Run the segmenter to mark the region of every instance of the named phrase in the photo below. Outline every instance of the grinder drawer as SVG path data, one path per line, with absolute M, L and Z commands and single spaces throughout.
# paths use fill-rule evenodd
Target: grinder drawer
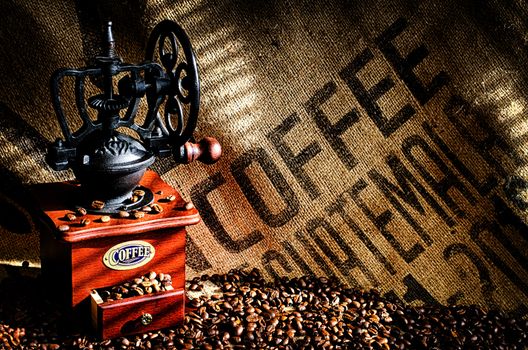
M 185 294 L 184 289 L 176 289 L 151 294 L 104 302 L 95 289 L 91 294 L 91 311 L 92 323 L 99 337 L 106 339 L 113 338 L 130 334 L 139 333 L 175 326 L 183 321 L 184 315 Z

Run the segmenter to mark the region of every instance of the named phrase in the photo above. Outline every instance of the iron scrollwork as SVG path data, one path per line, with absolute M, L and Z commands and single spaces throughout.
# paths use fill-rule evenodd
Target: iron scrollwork
M 155 156 L 165 157 L 172 155 L 177 163 L 188 163 L 198 158 L 206 163 L 213 163 L 220 157 L 221 149 L 216 139 L 206 138 L 198 144 L 190 143 L 198 119 L 200 99 L 200 87 L 197 63 L 189 38 L 181 27 L 173 21 L 165 20 L 154 27 L 148 41 L 144 63 L 136 64 L 125 63 L 116 55 L 111 21 L 106 28 L 103 55 L 95 57 L 95 65 L 83 68 L 63 68 L 56 71 L 51 78 L 52 101 L 64 138 L 58 140 L 49 147 L 46 159 L 49 165 L 56 170 L 72 169 L 86 191 L 97 191 L 97 185 L 103 182 L 111 184 L 98 193 L 119 204 L 137 184 L 146 168 L 155 161 Z M 61 97 L 61 87 L 66 78 L 73 78 L 76 110 L 82 125 L 75 130 L 71 130 Z M 87 80 L 94 82 L 102 92 L 86 98 Z M 118 132 L 121 127 L 131 129 L 138 135 L 139 139 Z M 144 97 L 147 107 L 142 117 L 140 103 Z M 90 117 L 89 108 L 96 110 L 97 116 L 95 120 Z M 117 93 L 113 86 L 118 77 Z M 119 152 L 113 152 L 118 145 Z

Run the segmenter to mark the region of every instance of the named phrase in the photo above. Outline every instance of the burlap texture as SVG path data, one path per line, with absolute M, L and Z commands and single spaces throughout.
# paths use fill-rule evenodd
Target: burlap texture
M 187 270 L 189 277 L 241 267 L 260 267 L 271 276 L 312 274 L 336 277 L 353 287 L 376 287 L 407 302 L 480 304 L 524 315 L 528 312 L 527 231 L 527 124 L 526 117 L 527 7 L 519 2 L 398 1 L 199 1 L 101 2 L 98 14 L 88 2 L 3 0 L 0 48 L 2 60 L 0 136 L 2 223 L 0 234 L 0 259 L 3 264 L 39 263 L 38 236 L 27 207 L 23 184 L 68 179 L 73 174 L 53 172 L 43 161 L 46 145 L 61 135 L 50 101 L 48 79 L 55 68 L 83 66 L 93 52 L 101 14 L 113 18 L 118 52 L 127 62 L 140 62 L 150 28 L 165 17 L 179 22 L 190 36 L 198 58 L 202 85 L 201 117 L 196 135 L 217 137 L 224 147 L 224 157 L 214 166 L 195 164 L 177 167 L 169 160 L 158 161 L 152 168 L 198 207 L 204 222 L 189 229 Z

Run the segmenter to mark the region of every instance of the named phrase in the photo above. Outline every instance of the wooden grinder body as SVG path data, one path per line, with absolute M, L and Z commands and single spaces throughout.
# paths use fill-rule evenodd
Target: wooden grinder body
M 49 291 L 59 298 L 59 302 L 68 309 L 86 312 L 92 302 L 92 317 L 99 336 L 108 338 L 172 326 L 182 321 L 184 316 L 185 258 L 186 226 L 198 223 L 200 218 L 195 208 L 185 209 L 185 202 L 175 190 L 167 184 L 154 171 L 147 171 L 139 184 L 150 189 L 154 194 L 154 201 L 164 210 L 160 213 L 146 213 L 143 218 L 121 218 L 113 214 L 108 222 L 101 222 L 101 214 L 87 214 L 72 221 L 67 221 L 66 214 L 75 212 L 72 199 L 78 188 L 78 184 L 67 182 L 34 185 L 32 189 L 36 200 L 40 208 L 41 236 L 41 259 L 43 280 L 49 283 Z M 91 297 L 93 289 L 114 286 L 146 274 L 151 271 L 161 272 L 172 275 L 172 290 L 103 303 L 94 303 Z M 150 261 L 128 269 L 110 268 L 104 261 L 106 254 L 119 244 L 138 243 L 152 246 Z M 146 325 L 142 324 L 138 318 L 147 313 L 152 317 L 152 322 Z M 57 228 L 61 225 L 67 225 L 71 228 L 63 233 Z M 91 220 L 89 225 L 80 224 L 83 219 Z

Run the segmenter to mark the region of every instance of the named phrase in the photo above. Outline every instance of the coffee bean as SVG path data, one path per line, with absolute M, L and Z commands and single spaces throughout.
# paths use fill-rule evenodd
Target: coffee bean
M 60 225 L 57 227 L 59 231 L 64 232 L 66 232 L 70 230 L 70 226 L 68 225 L 63 224 L 61 225 Z
M 151 206 L 145 206 L 141 208 L 141 211 L 148 213 L 152 212 L 153 210 Z
M 165 196 L 165 200 L 171 202 L 175 200 L 176 198 L 176 196 L 174 195 L 170 195 L 166 197 Z
M 140 189 L 135 190 L 133 191 L 133 195 L 140 197 L 144 197 L 145 195 L 145 191 Z
M 190 210 L 194 208 L 194 204 L 191 202 L 186 202 L 184 206 L 185 210 Z
M 145 216 L 145 212 L 139 211 L 134 211 L 133 213 L 132 211 L 132 215 L 135 219 L 139 219 L 144 217 Z
M 198 291 L 202 289 L 201 285 L 194 283 L 196 284 L 190 284 L 192 285 L 188 288 L 192 291 Z
M 77 218 L 75 214 L 71 213 L 67 213 L 65 216 L 65 219 L 69 221 L 75 221 Z
M 154 213 L 159 213 L 163 212 L 163 207 L 160 205 L 156 203 L 155 203 L 151 205 L 151 208 Z
M 141 296 L 145 294 L 142 288 L 136 287 L 135 288 L 131 288 L 131 293 L 132 295 Z
M 87 218 L 83 218 L 80 222 L 81 225 L 84 226 L 88 226 L 91 222 L 91 220 Z
M 118 212 L 118 216 L 122 218 L 126 218 L 130 217 L 130 213 L 126 211 L 122 210 Z
M 83 216 L 87 214 L 87 210 L 86 209 L 82 207 L 78 207 L 76 210 L 76 214 L 79 216 Z
M 105 215 L 100 217 L 100 221 L 104 223 L 109 222 L 111 218 L 109 217 L 111 216 Z
M 259 317 L 258 314 L 254 313 L 252 314 L 251 314 L 246 317 L 246 321 L 249 323 L 254 323 L 259 321 Z
M 132 195 L 129 200 L 130 200 L 131 203 L 135 203 L 139 201 L 141 198 L 141 197 L 136 195 Z
M 100 210 L 104 208 L 105 206 L 105 202 L 100 200 L 94 200 L 93 202 L 92 200 L 91 206 L 93 209 Z

